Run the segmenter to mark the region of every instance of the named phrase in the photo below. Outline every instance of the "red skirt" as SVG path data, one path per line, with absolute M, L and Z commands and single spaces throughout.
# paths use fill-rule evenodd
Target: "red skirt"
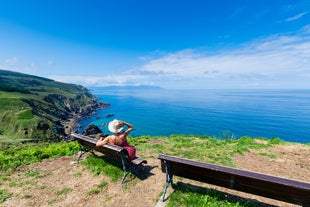
M 134 160 L 132 159 L 136 158 L 136 149 L 135 147 L 130 145 L 126 142 L 122 143 L 121 145 L 118 145 L 126 149 L 128 153 L 130 160 Z

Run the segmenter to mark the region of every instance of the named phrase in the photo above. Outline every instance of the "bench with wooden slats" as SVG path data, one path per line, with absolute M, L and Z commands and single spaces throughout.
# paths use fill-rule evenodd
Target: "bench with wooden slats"
M 108 144 L 102 145 L 104 146 L 97 147 L 96 144 L 98 140 L 94 138 L 75 133 L 71 133 L 71 137 L 72 137 L 77 140 L 80 145 L 80 152 L 79 156 L 77 160 L 79 161 L 84 153 L 90 150 L 94 150 L 102 153 L 110 157 L 115 158 L 121 160 L 124 173 L 124 175 L 121 181 L 121 185 L 125 181 L 126 177 L 129 173 L 129 172 L 133 172 L 135 167 L 143 164 L 147 164 L 147 161 L 137 157 L 135 159 L 131 160 L 130 159 L 127 150 L 124 148 L 116 145 Z
M 170 182 L 172 186 L 172 179 L 173 175 L 207 183 L 257 195 L 300 205 L 310 207 L 310 183 L 303 182 L 279 177 L 259 173 L 238 169 L 200 162 L 166 155 L 160 154 L 157 158 L 161 160 L 161 166 L 162 172 L 166 173 L 166 185 L 164 190 L 163 201 L 165 200 L 165 195 Z

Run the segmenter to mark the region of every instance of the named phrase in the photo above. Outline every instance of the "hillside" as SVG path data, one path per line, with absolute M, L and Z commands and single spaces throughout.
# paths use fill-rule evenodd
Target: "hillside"
M 92 113 L 97 109 L 108 105 L 97 101 L 97 97 L 92 94 L 89 90 L 79 85 L 63 83 L 49 79 L 0 69 L 0 142 L 13 142 L 25 140 L 45 141 L 49 140 L 54 141 L 60 140 L 65 134 L 65 123 L 71 118 Z

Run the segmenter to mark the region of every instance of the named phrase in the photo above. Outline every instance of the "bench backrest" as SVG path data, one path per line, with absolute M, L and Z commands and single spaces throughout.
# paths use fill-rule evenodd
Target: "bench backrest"
M 174 175 L 190 179 L 204 182 L 224 187 L 254 194 L 287 202 L 304 205 L 310 205 L 310 183 L 308 183 L 277 177 L 238 169 L 199 162 L 191 160 L 165 155 L 159 155 L 158 157 L 161 161 L 162 172 L 165 172 L 165 162 L 169 165 L 170 173 Z

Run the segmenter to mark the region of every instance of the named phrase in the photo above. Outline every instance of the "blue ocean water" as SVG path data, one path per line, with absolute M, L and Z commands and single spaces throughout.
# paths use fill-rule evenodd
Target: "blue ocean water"
M 97 114 L 91 117 L 80 121 L 82 129 L 91 123 L 98 125 L 105 133 L 109 133 L 106 127 L 101 125 L 115 119 L 119 119 L 127 121 L 134 125 L 134 129 L 131 133 L 132 136 L 149 135 L 153 136 L 162 135 L 168 136 L 172 134 L 203 135 L 209 135 L 219 137 L 230 135 L 238 138 L 242 136 L 261 137 L 269 138 L 276 137 L 286 141 L 298 142 L 303 143 L 310 142 L 310 90 L 163 90 L 127 90 L 119 89 L 115 90 L 100 88 L 90 89 L 101 101 L 110 103 L 112 105 L 104 110 L 99 110 Z M 113 113 L 113 117 L 106 116 Z

